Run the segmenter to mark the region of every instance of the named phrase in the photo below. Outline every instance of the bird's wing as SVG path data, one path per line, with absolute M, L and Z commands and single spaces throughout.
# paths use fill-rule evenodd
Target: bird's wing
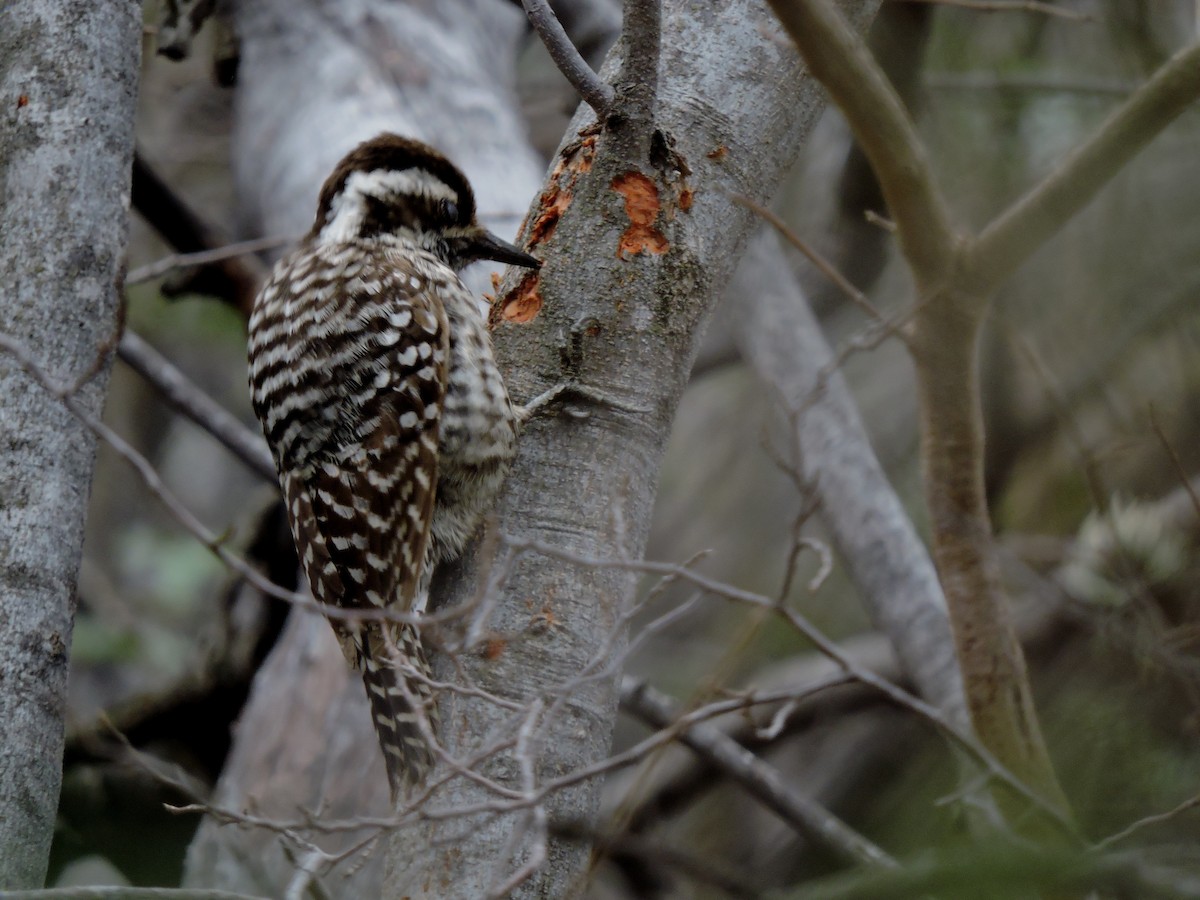
M 298 549 L 316 600 L 336 606 L 365 609 L 388 608 L 410 611 L 417 602 L 436 489 L 439 424 L 447 377 L 448 331 L 444 310 L 427 281 L 411 270 L 394 264 L 368 267 L 343 296 L 341 322 L 309 336 L 310 350 L 327 368 L 318 376 L 325 385 L 325 401 L 315 413 L 331 425 L 324 443 L 305 466 L 283 478 Z M 364 652 L 354 621 L 334 622 L 347 651 Z

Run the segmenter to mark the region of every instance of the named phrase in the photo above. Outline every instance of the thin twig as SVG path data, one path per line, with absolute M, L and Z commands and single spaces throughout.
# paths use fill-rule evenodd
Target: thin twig
M 529 828 L 535 833 L 532 849 L 525 863 L 489 894 L 489 899 L 502 900 L 537 871 L 545 862 L 548 850 L 548 820 L 545 806 L 539 803 L 530 808 L 527 819 Z M 536 788 L 536 727 L 544 711 L 541 699 L 534 701 L 518 732 L 514 754 L 519 764 L 523 791 L 532 795 Z M 524 833 L 514 828 L 510 843 L 514 845 L 519 842 Z M 500 858 L 508 858 L 509 854 L 505 852 Z
M 550 7 L 548 0 L 521 0 L 528 20 L 542 41 L 554 63 L 587 104 L 594 110 L 599 120 L 603 121 L 611 110 L 614 94 L 613 87 L 603 81 L 583 58 L 568 36 Z
M 803 255 L 833 284 L 873 319 L 888 328 L 895 328 L 871 302 L 867 296 L 847 279 L 840 271 L 813 247 L 797 235 L 780 216 L 768 208 L 741 194 L 729 192 L 728 196 L 736 203 L 748 209 L 767 222 L 790 244 Z
M 190 207 L 153 168 L 138 151 L 134 159 L 131 194 L 132 207 L 176 250 L 185 253 L 214 250 L 229 244 L 219 230 Z M 265 268 L 253 255 L 219 259 L 207 272 L 210 277 L 207 281 L 193 279 L 188 286 L 217 296 L 248 314 L 255 292 L 265 275 Z
M 680 741 L 745 789 L 781 817 L 807 839 L 827 849 L 848 863 L 893 867 L 897 865 L 892 857 L 821 806 L 796 793 L 777 770 L 729 737 L 710 726 L 694 726 L 679 734 Z M 670 729 L 678 719 L 678 711 L 669 699 L 644 682 L 626 677 L 621 683 L 621 704 L 637 717 L 659 729 Z
M 176 807 L 168 806 L 169 811 L 177 813 L 204 813 L 220 823 L 235 823 L 242 826 L 264 828 L 288 839 L 307 852 L 324 853 L 299 834 L 301 829 L 327 834 L 353 832 L 369 829 L 377 831 L 393 829 L 416 817 L 431 820 L 441 820 L 468 817 L 484 813 L 502 814 L 531 809 L 543 804 L 557 791 L 567 786 L 632 764 L 678 738 L 680 733 L 712 718 L 763 703 L 776 703 L 784 699 L 802 699 L 832 687 L 848 684 L 849 675 L 834 675 L 804 687 L 724 700 L 679 716 L 662 729 L 622 753 L 534 788 L 527 782 L 524 790 L 511 790 L 485 778 L 474 770 L 496 753 L 521 744 L 523 732 L 527 741 L 536 737 L 528 730 L 537 717 L 534 713 L 542 708 L 539 700 L 529 705 L 515 739 L 504 739 L 456 763 L 456 773 L 483 785 L 496 795 L 496 800 L 442 809 L 427 809 L 426 804 L 440 783 L 428 785 L 423 793 L 409 800 L 390 817 L 358 817 L 345 820 L 317 819 L 311 815 L 291 820 L 264 817 L 198 802 Z M 373 836 L 340 853 L 325 853 L 328 860 L 335 861 L 352 854 Z M 165 774 L 152 769 L 150 773 L 161 780 Z
M 1192 797 L 1167 812 L 1147 816 L 1134 822 L 1125 828 L 1107 837 L 1096 842 L 1092 850 L 1097 851 L 1103 851 L 1128 838 L 1144 828 L 1169 821 L 1187 812 L 1200 807 L 1200 795 Z
M 930 722 L 941 734 L 969 755 L 975 762 L 988 770 L 992 777 L 1023 799 L 1075 845 L 1081 841 L 1073 824 L 1055 804 L 1045 799 L 1016 776 L 973 736 L 963 732 L 936 708 L 875 673 L 863 668 L 801 614 L 780 605 L 772 598 L 716 581 L 689 569 L 668 563 L 600 558 L 571 553 L 539 541 L 510 538 L 512 545 L 578 565 L 623 569 L 651 574 L 676 574 L 679 578 L 709 593 L 749 605 L 770 609 L 861 683 L 874 689 L 902 708 L 908 709 Z M 545 790 L 559 787 L 561 782 L 575 781 L 580 772 L 543 784 Z
M 295 241 L 295 237 L 273 236 L 232 243 L 214 249 L 171 254 L 153 262 L 139 267 L 129 272 L 125 280 L 126 286 L 137 284 L 152 280 L 177 269 L 194 266 L 200 266 L 248 255 L 289 245 Z
M 1042 14 L 1072 21 L 1087 22 L 1097 21 L 1097 17 L 1090 13 L 1073 10 L 1037 0 L 893 0 L 893 2 L 922 3 L 933 5 L 952 6 L 974 11 L 989 12 L 1022 12 Z
M 126 328 L 118 347 L 118 353 L 121 359 L 141 375 L 160 392 L 169 405 L 214 437 L 244 463 L 270 483 L 278 483 L 275 467 L 265 441 L 235 418 L 176 367 L 133 331 Z
M 1111 494 L 1101 477 L 1100 463 L 1079 420 L 1076 410 L 1058 383 L 1052 370 L 1030 341 L 1019 331 L 1009 328 L 1005 322 L 1005 329 L 1012 344 L 1028 364 L 1028 368 L 1041 384 L 1055 417 L 1055 422 L 1061 429 L 1078 458 L 1080 468 L 1093 504 L 1099 509 L 1107 509 Z
M 770 4 L 801 53 L 813 75 L 825 85 L 852 128 L 877 177 L 889 211 L 896 224 L 900 241 L 920 286 L 939 283 L 951 265 L 957 239 L 946 200 L 937 189 L 927 155 L 903 103 L 863 41 L 828 2 L 813 0 L 769 0 Z
M 284 893 L 284 900 L 305 900 L 306 896 L 314 900 L 333 900 L 318 878 L 320 866 L 328 864 L 330 855 L 321 850 L 311 851 L 298 860 L 294 858 L 294 854 L 289 846 L 283 845 L 284 852 L 297 868 Z
M 1148 412 L 1152 427 L 1168 455 L 1176 474 L 1189 497 L 1199 517 L 1200 515 L 1200 497 L 1190 479 L 1177 450 L 1164 429 L 1158 417 L 1158 413 L 1154 404 L 1150 404 Z

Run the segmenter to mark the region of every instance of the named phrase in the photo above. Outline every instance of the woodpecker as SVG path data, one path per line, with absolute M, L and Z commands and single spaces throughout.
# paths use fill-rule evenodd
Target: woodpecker
M 495 362 L 481 304 L 464 285 L 457 272 L 478 259 L 537 269 L 541 261 L 490 233 L 476 223 L 473 192 L 463 174 L 435 148 L 387 132 L 356 147 L 337 166 L 321 188 L 315 223 L 296 249 L 281 259 L 255 301 L 249 323 L 249 373 L 252 403 L 273 453 L 295 545 L 314 599 L 341 610 L 424 612 L 433 568 L 459 556 L 496 497 L 513 456 L 522 412 L 512 404 Z M 420 720 L 436 730 L 437 710 L 429 683 L 430 670 L 417 626 L 371 617 L 329 617 L 347 660 L 362 673 L 394 800 L 422 779 L 434 760 Z

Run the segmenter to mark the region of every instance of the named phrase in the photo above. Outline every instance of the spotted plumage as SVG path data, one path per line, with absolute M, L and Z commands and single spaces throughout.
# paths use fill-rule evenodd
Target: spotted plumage
M 435 150 L 421 143 L 385 134 L 357 147 L 338 166 L 322 188 L 315 225 L 299 246 L 281 260 L 258 296 L 250 319 L 249 359 L 252 402 L 273 452 L 300 560 L 315 600 L 341 609 L 424 612 L 433 567 L 458 556 L 494 500 L 515 450 L 518 417 L 496 367 L 481 307 L 456 274 L 464 264 L 486 258 L 530 267 L 539 261 L 486 232 L 475 223 L 473 194 L 463 175 Z M 437 713 L 418 627 L 377 617 L 330 619 L 347 659 L 362 673 L 394 796 L 421 778 L 434 759 L 427 734 L 436 729 Z

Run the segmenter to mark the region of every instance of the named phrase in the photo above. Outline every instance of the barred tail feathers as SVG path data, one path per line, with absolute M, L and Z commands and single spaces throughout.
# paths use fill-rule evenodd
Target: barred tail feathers
M 422 705 L 428 729 L 436 734 L 438 722 L 437 707 L 428 683 L 404 671 L 399 664 L 399 659 L 428 679 L 431 673 L 419 636 L 413 626 L 403 625 L 398 628 L 397 640 L 390 642 L 374 635 L 364 643 L 360 658 L 361 671 L 371 709 L 372 719 L 383 755 L 393 801 L 399 798 L 423 779 L 433 766 L 434 754 L 420 722 L 420 714 L 414 709 L 413 700 Z

